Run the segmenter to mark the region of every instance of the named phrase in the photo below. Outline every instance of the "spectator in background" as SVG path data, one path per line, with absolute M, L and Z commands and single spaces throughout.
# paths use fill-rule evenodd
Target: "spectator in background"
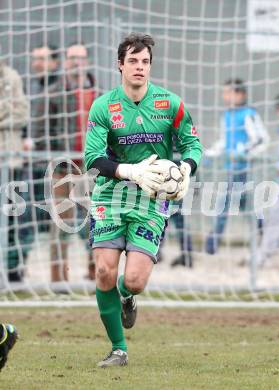
M 44 203 L 44 177 L 48 162 L 46 159 L 47 152 L 54 150 L 63 150 L 64 145 L 61 145 L 61 136 L 57 118 L 58 111 L 54 96 L 56 92 L 59 78 L 58 71 L 60 62 L 57 48 L 49 45 L 47 46 L 42 45 L 33 49 L 31 60 L 31 72 L 30 90 L 31 112 L 30 123 L 26 131 L 24 142 L 24 149 L 27 151 L 33 151 L 38 154 L 25 162 L 23 178 L 28 184 L 28 193 L 23 193 L 27 206 L 26 210 L 23 215 L 19 218 L 21 226 L 19 232 L 21 246 L 25 248 L 24 253 L 26 258 L 34 240 L 36 232 L 48 231 L 50 222 L 49 214 L 45 211 L 37 207 L 32 206 L 36 203 Z
M 176 237 L 178 238 L 180 250 L 181 253 L 176 257 L 175 257 L 171 263 L 171 267 L 175 267 L 180 265 L 186 267 L 193 268 L 193 258 L 192 254 L 193 250 L 192 239 L 190 232 L 189 224 L 186 224 L 185 217 L 182 213 L 183 200 L 178 202 L 174 202 L 175 206 L 179 208 L 177 212 L 170 217 L 176 229 Z M 179 167 L 179 161 L 177 160 L 175 162 Z M 173 151 L 177 152 L 176 147 Z
M 56 139 L 60 137 L 57 133 L 57 114 L 56 107 L 52 99 L 54 91 L 56 91 L 56 85 L 59 79 L 58 71 L 60 62 L 57 47 L 50 46 L 40 46 L 32 50 L 31 69 L 32 70 L 30 86 L 31 110 L 31 123 L 29 128 L 28 128 L 24 144 L 26 150 L 31 150 L 42 152 L 53 149 L 57 150 Z M 41 157 L 34 160 L 34 168 L 46 168 L 45 153 L 41 153 Z M 45 171 L 40 171 L 41 175 Z
M 184 215 L 181 214 L 182 204 L 181 201 L 178 205 L 180 210 L 171 217 L 175 225 L 177 232 L 177 236 L 179 241 L 179 245 L 181 253 L 171 262 L 171 267 L 175 267 L 179 265 L 191 268 L 193 267 L 193 260 L 192 253 L 193 249 L 192 242 L 192 238 L 189 232 L 189 226 L 186 225 L 184 221 Z
M 89 61 L 87 48 L 82 44 L 72 44 L 67 48 L 65 66 L 66 74 L 67 107 L 68 114 L 74 113 L 75 120 L 71 120 L 69 116 L 68 125 L 68 130 L 70 145 L 70 149 L 75 151 L 82 152 L 84 146 L 85 136 L 87 125 L 88 113 L 93 102 L 96 97 L 95 82 L 95 77 L 88 71 Z M 79 160 L 79 164 L 82 165 L 82 160 Z
M 276 204 L 269 209 L 267 217 L 265 221 L 261 243 L 258 251 L 257 252 L 257 262 L 260 267 L 264 266 L 266 262 L 279 248 L 279 199 L 277 196 L 277 200 Z M 279 186 L 279 151 L 278 142 L 277 140 L 276 161 L 275 165 L 276 173 L 275 180 Z M 279 119 L 279 94 L 275 99 L 275 111 Z M 279 136 L 279 127 L 276 132 Z
M 260 157 L 260 155 L 266 148 L 269 140 L 269 136 L 257 111 L 247 105 L 247 91 L 242 79 L 228 79 L 223 86 L 223 99 L 224 103 L 227 108 L 222 117 L 222 138 L 204 153 L 208 157 L 217 157 L 223 155 L 225 160 L 225 166 L 228 176 L 228 188 L 225 197 L 225 207 L 221 214 L 217 216 L 214 225 L 213 230 L 207 238 L 206 243 L 206 252 L 210 254 L 215 254 L 217 250 L 227 221 L 231 190 L 234 182 L 247 183 L 247 175 L 250 168 L 250 161 L 256 157 Z M 240 204 L 242 210 L 246 205 L 246 196 L 242 193 Z M 262 228 L 262 220 L 258 220 L 258 227 Z
M 174 207 L 178 209 L 178 211 L 170 217 L 170 222 L 173 222 L 176 231 L 175 235 L 178 240 L 180 252 L 180 254 L 174 258 L 171 262 L 171 267 L 182 266 L 192 268 L 193 266 L 193 258 L 192 253 L 193 251 L 192 238 L 190 233 L 189 224 L 185 223 L 185 217 L 182 213 L 182 209 L 183 201 L 174 201 Z M 166 238 L 164 233 L 161 243 L 157 256 L 158 262 L 164 261 L 164 242 Z M 179 166 L 179 160 L 173 161 Z M 176 148 L 174 148 L 174 153 L 177 153 Z
M 189 232 L 189 228 L 184 222 L 184 217 L 181 213 L 182 203 L 180 202 L 175 202 L 175 207 L 179 207 L 178 211 L 170 217 L 170 218 L 174 224 L 176 231 L 176 236 L 178 239 L 179 244 L 180 254 L 171 261 L 171 267 L 182 266 L 192 268 L 193 266 L 193 259 L 192 252 L 193 248 L 192 243 L 192 238 Z M 164 245 L 165 235 L 162 239 L 160 250 L 158 252 L 157 257 L 157 261 L 160 262 L 164 261 Z
M 17 71 L 6 65 L 0 60 L 0 151 L 2 155 L 0 159 L 1 167 L 6 164 L 9 170 L 9 181 L 21 179 L 22 158 L 9 155 L 10 152 L 18 152 L 22 151 L 22 135 L 23 127 L 27 124 L 28 116 L 28 101 L 23 91 L 23 87 L 21 78 Z M 22 270 L 19 266 L 21 256 L 19 252 L 16 235 L 17 230 L 15 217 L 9 217 L 8 244 L 8 253 L 4 252 L 4 256 L 8 261 L 8 277 L 10 281 L 20 281 L 22 276 Z M 0 177 L 1 185 L 8 184 L 3 182 L 4 178 Z M 0 228 L 7 228 L 5 225 Z M 1 175 L 2 176 L 3 172 L 2 170 Z
M 89 61 L 87 48 L 82 44 L 76 44 L 71 44 L 67 49 L 65 63 L 65 79 L 59 79 L 63 86 L 58 84 L 58 93 L 65 86 L 65 92 L 64 96 L 60 96 L 56 99 L 57 107 L 57 112 L 65 114 L 60 119 L 60 126 L 65 136 L 64 142 L 67 150 L 74 152 L 82 153 L 87 125 L 88 113 L 93 101 L 96 97 L 95 82 L 94 76 L 88 72 Z M 56 169 L 53 179 L 56 184 L 54 191 L 55 204 L 59 204 L 64 200 L 69 198 L 71 187 L 71 183 L 64 180 L 68 173 L 80 174 L 71 166 L 61 164 L 60 169 Z M 52 264 L 58 264 L 61 253 L 65 265 L 67 264 L 68 234 L 65 234 L 57 225 L 53 224 L 51 231 L 52 244 L 51 245 L 51 256 Z M 78 224 L 82 223 L 87 214 L 87 210 L 90 206 L 89 194 L 88 194 L 76 207 L 77 217 L 73 215 L 74 209 L 69 209 L 59 216 L 70 224 L 78 220 Z M 92 252 L 87 242 L 88 234 L 85 227 L 78 232 L 80 236 L 84 241 L 86 239 L 88 255 L 88 275 L 89 279 L 95 279 L 95 267 L 92 257 Z M 61 269 L 57 266 L 52 268 L 52 281 L 61 280 Z M 73 160 L 84 173 L 82 157 Z M 64 279 L 68 278 L 64 271 Z

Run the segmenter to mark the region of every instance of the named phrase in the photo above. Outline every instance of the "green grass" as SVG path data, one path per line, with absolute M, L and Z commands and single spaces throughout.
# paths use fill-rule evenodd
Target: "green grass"
M 96 364 L 109 350 L 110 346 L 104 334 L 96 309 L 1 309 L 1 321 L 14 323 L 19 331 L 20 339 L 11 352 L 8 363 L 0 375 L 0 388 L 7 390 L 81 389 L 120 390 L 138 389 L 143 390 L 171 390 L 175 389 L 188 390 L 247 390 L 274 390 L 279 388 L 279 310 L 224 310 L 154 309 L 140 308 L 137 324 L 132 330 L 127 331 L 129 351 L 129 367 L 105 369 L 97 369 Z
M 164 299 L 175 300 L 179 299 L 183 301 L 193 301 L 198 299 L 201 301 L 213 301 L 217 302 L 226 301 L 236 301 L 253 302 L 256 300 L 260 302 L 279 302 L 279 296 L 278 292 L 268 293 L 264 291 L 253 292 L 244 290 L 233 293 L 228 291 L 220 293 L 219 291 L 206 293 L 197 291 L 192 293 L 180 291 L 181 292 L 163 292 L 153 291 L 143 292 L 141 295 L 141 299 Z M 59 300 L 65 300 L 65 298 L 69 298 L 71 300 L 78 300 L 89 299 L 95 297 L 95 292 L 85 294 L 83 290 L 79 291 L 75 290 L 75 296 L 64 295 L 58 294 L 51 296 L 44 291 L 36 291 L 39 297 L 42 301 Z M 0 293 L 0 301 L 5 300 L 15 301 L 34 300 L 34 292 L 17 291 L 12 293 L 8 292 Z

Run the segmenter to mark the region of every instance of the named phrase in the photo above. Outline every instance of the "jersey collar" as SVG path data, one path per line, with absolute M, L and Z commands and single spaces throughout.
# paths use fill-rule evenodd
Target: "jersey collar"
M 148 85 L 146 93 L 138 105 L 135 104 L 126 94 L 123 88 L 123 84 L 119 85 L 118 90 L 119 95 L 121 99 L 122 99 L 126 102 L 131 106 L 135 108 L 136 107 L 140 106 L 143 101 L 149 96 L 153 88 L 153 84 L 148 81 Z

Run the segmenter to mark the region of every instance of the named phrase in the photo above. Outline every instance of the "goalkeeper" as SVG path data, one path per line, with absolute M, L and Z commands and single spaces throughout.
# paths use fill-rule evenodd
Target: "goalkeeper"
M 177 146 L 182 158 L 180 169 L 183 179 L 175 196 L 176 200 L 182 199 L 187 191 L 191 175 L 195 172 L 201 157 L 202 149 L 190 116 L 183 103 L 177 95 L 152 84 L 148 81 L 152 60 L 152 47 L 155 43 L 150 35 L 130 34 L 118 46 L 118 65 L 122 80 L 121 85 L 95 100 L 90 110 L 85 150 L 85 161 L 87 169 L 96 168 L 99 172 L 92 199 L 92 212 L 90 236 L 96 262 L 96 296 L 101 318 L 112 345 L 112 351 L 97 366 L 102 367 L 117 365 L 126 365 L 128 361 L 127 348 L 123 328 L 131 328 L 134 324 L 137 312 L 135 296 L 144 290 L 156 259 L 160 241 L 167 222 L 169 211 L 169 201 L 156 201 L 154 197 L 163 179 L 161 165 L 152 165 L 156 158 L 172 160 L 173 138 L 176 138 Z M 124 250 L 127 256 L 124 274 L 117 279 L 120 254 Z M 132 198 L 137 200 L 133 205 Z

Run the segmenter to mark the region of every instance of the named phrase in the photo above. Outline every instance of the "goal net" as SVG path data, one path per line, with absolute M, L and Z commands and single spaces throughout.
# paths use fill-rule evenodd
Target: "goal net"
M 160 260 L 154 269 L 142 301 L 149 302 L 158 299 L 165 305 L 183 304 L 189 300 L 197 304 L 209 302 L 233 302 L 241 304 L 245 302 L 276 302 L 279 284 L 279 256 L 277 252 L 279 224 L 277 198 L 278 158 L 278 113 L 275 108 L 279 76 L 278 18 L 279 8 L 277 1 L 239 0 L 174 0 L 76 0 L 25 0 L 21 1 L 3 0 L 0 6 L 0 26 L 1 60 L 20 74 L 30 109 L 26 123 L 16 127 L 12 119 L 7 125 L 1 112 L 12 93 L 5 89 L 5 82 L 0 84 L 0 133 L 16 135 L 21 129 L 23 136 L 20 147 L 16 149 L 14 137 L 8 147 L 1 147 L 0 167 L 1 195 L 0 238 L 1 279 L 0 290 L 2 303 L 65 301 L 89 303 L 94 301 L 94 269 L 88 245 L 88 234 L 86 226 L 80 229 L 87 214 L 89 189 L 84 189 L 80 149 L 71 146 L 76 139 L 71 130 L 86 113 L 86 105 L 75 105 L 70 111 L 67 104 L 74 93 L 69 89 L 65 76 L 69 46 L 80 43 L 87 49 L 89 62 L 84 65 L 94 81 L 92 98 L 116 86 L 120 81 L 117 65 L 117 48 L 120 41 L 126 34 L 135 31 L 150 33 L 156 40 L 152 70 L 152 81 L 176 93 L 183 98 L 197 128 L 204 148 L 208 149 L 223 135 L 220 120 L 225 109 L 222 94 L 224 82 L 229 79 L 241 78 L 247 87 L 247 104 L 257 110 L 271 139 L 266 149 L 252 158 L 246 168 L 246 205 L 240 212 L 229 210 L 224 233 L 214 237 L 210 247 L 209 238 L 213 236 L 219 206 L 228 182 L 228 170 L 222 155 L 204 158 L 180 212 L 172 217 L 159 255 Z M 34 48 L 51 47 L 59 64 L 56 74 L 61 80 L 60 91 L 53 90 L 46 68 L 40 78 L 40 90 L 34 90 L 34 83 L 39 82 L 33 65 Z M 54 98 L 60 99 L 60 110 L 53 115 L 62 126 L 65 153 L 57 152 L 52 146 L 55 141 L 50 121 L 49 102 Z M 30 140 L 39 120 L 42 124 L 40 136 L 43 147 L 35 151 Z M 82 200 L 72 191 L 73 181 L 81 177 L 80 193 Z M 57 164 L 54 172 L 50 166 L 50 176 L 45 177 L 46 161 Z M 67 227 L 59 226 L 60 216 L 69 213 Z M 57 201 L 60 212 L 52 216 L 49 206 Z M 123 270 L 125 256 L 120 262 Z M 38 118 L 38 104 L 41 110 Z

